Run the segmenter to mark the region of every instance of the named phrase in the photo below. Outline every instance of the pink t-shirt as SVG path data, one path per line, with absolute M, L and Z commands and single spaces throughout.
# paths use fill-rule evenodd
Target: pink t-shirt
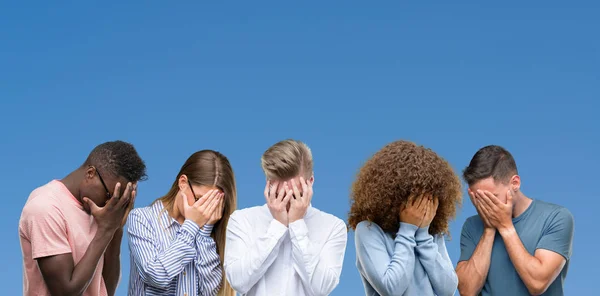
M 23 295 L 27 296 L 42 295 L 50 295 L 38 266 L 36 259 L 43 257 L 72 253 L 75 265 L 81 260 L 95 235 L 97 227 L 93 217 L 85 212 L 81 204 L 60 181 L 55 180 L 34 190 L 30 195 L 23 209 L 19 224 L 20 241 L 24 260 Z M 102 277 L 103 261 L 103 256 L 99 262 L 92 281 L 83 295 L 88 296 L 104 296 L 108 294 Z

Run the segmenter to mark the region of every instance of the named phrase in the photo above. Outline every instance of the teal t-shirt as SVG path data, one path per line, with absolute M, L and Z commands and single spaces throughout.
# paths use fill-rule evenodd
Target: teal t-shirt
M 566 258 L 566 263 L 561 272 L 543 295 L 564 295 L 563 288 L 569 265 L 572 249 L 574 222 L 572 214 L 564 207 L 538 200 L 534 200 L 525 212 L 513 219 L 514 226 L 526 250 L 533 256 L 537 249 L 546 249 L 557 253 Z M 492 251 L 490 269 L 480 295 L 509 295 L 514 296 L 529 295 L 528 290 L 518 274 L 507 252 L 502 237 L 496 232 Z M 461 252 L 459 262 L 470 259 L 484 231 L 484 227 L 480 217 L 476 215 L 468 218 L 463 226 L 460 240 Z

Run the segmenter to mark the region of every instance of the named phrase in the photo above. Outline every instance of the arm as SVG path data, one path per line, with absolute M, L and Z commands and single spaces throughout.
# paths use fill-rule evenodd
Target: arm
M 281 245 L 282 239 L 288 228 L 275 219 L 271 220 L 267 232 L 254 239 L 251 236 L 253 225 L 250 225 L 244 221 L 238 221 L 239 218 L 234 214 L 230 218 L 228 222 L 226 240 L 226 246 L 224 267 L 227 279 L 232 287 L 240 294 L 246 294 L 265 273 L 277 257 L 277 251 Z
M 115 233 L 104 254 L 104 262 L 102 274 L 106 287 L 108 295 L 115 295 L 119 280 L 121 275 L 120 270 L 120 252 L 121 244 L 123 233 L 123 229 L 119 228 Z
M 458 263 L 456 267 L 456 271 L 458 279 L 458 288 L 460 295 L 471 296 L 477 295 L 483 287 L 489 271 L 491 256 L 496 230 L 488 228 L 484 230 L 479 242 L 475 245 L 475 241 L 470 232 L 469 220 L 463 226 L 461 237 L 461 255 Z
M 324 246 L 320 249 L 311 243 L 305 221 L 301 219 L 289 224 L 292 247 L 292 258 L 294 262 L 294 266 L 300 277 L 305 287 L 315 295 L 326 295 L 330 294 L 339 282 L 341 272 L 345 253 L 347 238 L 347 232 L 345 224 L 341 221 L 335 227 Z
M 436 236 L 435 241 L 433 236 L 428 233 L 429 226 L 423 228 L 419 228 L 416 233 L 416 247 L 415 249 L 418 256 L 418 259 L 424 268 L 428 276 L 435 294 L 440 296 L 447 295 L 454 295 L 458 285 L 458 278 L 454 270 L 453 265 L 448 255 L 445 244 L 443 235 Z
M 403 295 L 412 281 L 415 263 L 414 248 L 416 244 L 414 236 L 418 226 L 406 223 L 400 223 L 400 227 L 394 242 L 394 252 L 390 258 L 385 246 L 385 233 L 379 229 L 377 225 L 366 222 L 362 222 L 357 225 L 355 236 L 357 260 L 360 262 L 364 269 L 361 273 L 380 295 Z
M 39 267 L 45 282 L 51 295 L 82 295 L 89 285 L 96 271 L 96 268 L 112 237 L 112 233 L 99 230 L 91 242 L 81 260 L 75 265 L 71 253 L 37 258 Z
M 199 230 L 198 224 L 190 220 L 185 220 L 180 229 L 171 243 L 167 248 L 159 252 L 152 239 L 155 237 L 154 230 L 148 226 L 149 223 L 135 210 L 130 213 L 128 231 L 130 252 L 138 272 L 145 283 L 152 286 L 163 288 L 167 287 L 172 280 L 181 273 L 186 265 L 191 262 L 197 255 L 194 243 L 195 237 Z M 158 231 L 167 231 L 161 229 Z
M 221 265 L 220 258 L 217 252 L 216 243 L 210 235 L 214 225 L 205 225 L 196 237 L 196 248 L 198 255 L 195 261 L 195 267 L 198 272 L 200 295 L 216 295 L 220 289 L 223 275 Z
M 562 270 L 567 260 L 570 256 L 574 224 L 572 215 L 565 210 L 556 213 L 540 241 L 533 256 L 524 247 L 514 227 L 503 228 L 499 230 L 510 258 L 518 273 L 531 294 L 536 295 L 543 294 L 554 281 Z
M 28 238 L 32 243 L 32 258 L 36 260 L 43 278 L 51 295 L 82 295 L 89 285 L 96 271 L 99 262 L 113 235 L 112 231 L 99 229 L 89 245 L 85 253 L 79 262 L 75 265 L 67 233 L 67 222 L 56 204 L 48 204 L 52 200 L 48 198 L 41 204 L 33 203 L 27 207 L 23 213 L 23 222 L 28 230 Z

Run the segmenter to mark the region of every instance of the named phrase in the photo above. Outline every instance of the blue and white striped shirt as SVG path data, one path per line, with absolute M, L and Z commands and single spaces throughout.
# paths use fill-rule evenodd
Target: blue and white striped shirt
M 158 201 L 147 207 L 132 210 L 128 218 L 128 230 L 131 266 L 128 296 L 150 296 L 154 295 L 169 296 L 183 296 L 216 295 L 221 287 L 222 275 L 222 270 L 215 242 L 210 236 L 213 226 L 205 225 L 202 230 L 195 222 L 187 220 L 181 225 L 165 211 L 162 202 Z

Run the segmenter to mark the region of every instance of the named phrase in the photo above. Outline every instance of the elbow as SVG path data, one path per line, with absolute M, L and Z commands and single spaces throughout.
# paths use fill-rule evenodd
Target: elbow
M 475 296 L 477 295 L 479 291 L 477 291 L 466 279 L 460 280 L 457 276 L 457 285 L 456 285 L 459 292 L 459 295 L 464 296 Z
M 537 280 L 526 285 L 528 290 L 530 294 L 535 296 L 543 294 L 547 290 L 551 283 L 549 281 Z
M 167 277 L 168 276 L 160 276 L 155 273 L 154 273 L 147 269 L 143 269 L 145 270 L 140 271 L 140 276 L 143 282 L 147 284 L 148 285 L 158 288 L 167 288 L 172 280 Z
M 248 293 L 251 287 L 249 285 L 248 281 L 237 278 L 233 275 L 228 272 L 227 273 L 227 269 L 225 269 L 226 271 L 226 277 L 227 281 L 232 288 L 234 290 L 239 294 L 244 295 Z

